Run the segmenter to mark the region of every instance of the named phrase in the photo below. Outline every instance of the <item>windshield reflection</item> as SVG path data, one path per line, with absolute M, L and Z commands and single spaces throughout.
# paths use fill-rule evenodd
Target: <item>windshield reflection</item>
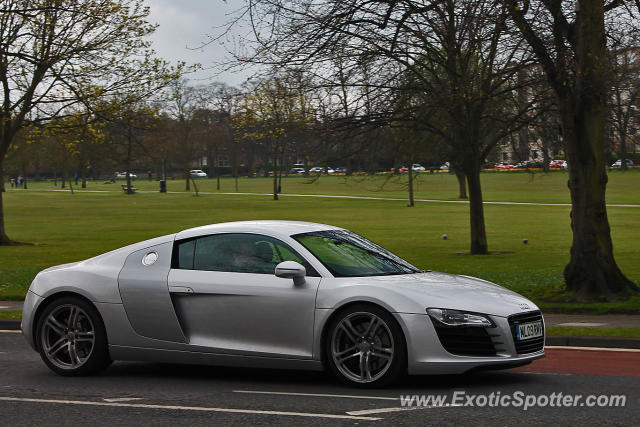
M 353 232 L 346 230 L 327 230 L 300 234 L 292 236 L 315 256 L 335 277 L 352 277 L 408 274 L 421 272 L 422 271 L 389 251 L 365 238 Z

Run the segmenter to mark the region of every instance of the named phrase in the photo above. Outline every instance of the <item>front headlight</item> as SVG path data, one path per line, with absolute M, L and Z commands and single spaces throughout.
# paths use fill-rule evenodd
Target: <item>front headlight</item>
M 428 308 L 427 312 L 431 318 L 444 325 L 453 327 L 457 326 L 486 327 L 495 327 L 495 324 L 486 316 L 480 314 L 463 312 L 456 310 L 436 308 Z

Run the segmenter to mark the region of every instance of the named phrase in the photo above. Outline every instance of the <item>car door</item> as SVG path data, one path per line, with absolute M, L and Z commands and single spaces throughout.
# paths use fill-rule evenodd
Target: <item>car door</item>
M 187 339 L 188 347 L 194 351 L 209 351 L 219 353 L 279 357 L 311 358 L 313 351 L 313 337 L 316 293 L 320 282 L 319 274 L 289 245 L 275 238 L 259 234 L 221 233 L 175 242 L 174 247 L 174 259 L 168 278 L 169 289 L 180 324 Z M 294 285 L 293 280 L 274 276 L 275 265 L 287 259 L 299 262 L 307 267 L 307 276 L 303 285 Z

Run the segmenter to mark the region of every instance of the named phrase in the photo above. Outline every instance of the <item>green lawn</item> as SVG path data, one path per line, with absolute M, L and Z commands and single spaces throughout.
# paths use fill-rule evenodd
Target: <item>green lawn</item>
M 567 187 L 568 173 L 559 170 L 548 173 L 520 171 L 496 172 L 483 173 L 481 179 L 485 201 L 502 201 L 548 203 L 570 203 L 569 193 Z M 282 193 L 297 194 L 320 194 L 379 197 L 407 198 L 407 174 L 396 176 L 390 175 L 360 176 L 325 176 L 313 178 L 294 176 L 284 179 Z M 619 170 L 610 170 L 607 191 L 608 204 L 640 204 L 640 192 L 637 187 L 640 182 L 640 167 L 623 172 Z M 421 173 L 415 177 L 415 197 L 419 199 L 457 200 L 457 181 L 452 174 L 442 172 L 433 174 Z M 240 177 L 238 181 L 238 192 L 272 193 L 272 178 L 252 178 Z M 121 192 L 121 186 L 125 181 L 120 179 L 114 184 L 105 184 L 101 181 L 89 182 L 88 190 Z M 132 184 L 141 191 L 158 191 L 158 181 L 149 181 L 145 179 L 137 179 Z M 198 179 L 198 190 L 205 192 L 216 192 L 216 179 Z M 184 179 L 168 179 L 167 183 L 169 191 L 181 192 L 185 190 Z M 235 192 L 235 180 L 231 178 L 221 178 L 221 192 Z M 60 189 L 60 182 L 56 188 L 51 181 L 46 183 L 29 183 L 30 189 Z
M 485 205 L 489 249 L 500 254 L 481 256 L 468 256 L 468 206 L 464 204 L 440 203 L 420 203 L 409 209 L 404 201 L 287 197 L 275 202 L 266 196 L 166 194 L 148 193 L 125 195 L 120 188 L 121 181 L 115 184 L 89 183 L 89 190 L 106 190 L 106 193 L 65 193 L 40 191 L 54 188 L 52 183 L 31 183 L 29 190 L 10 190 L 4 195 L 7 231 L 16 240 L 35 243 L 35 246 L 0 247 L 0 299 L 21 299 L 35 274 L 48 266 L 83 259 L 127 244 L 194 226 L 216 222 L 251 219 L 284 219 L 322 222 L 349 228 L 383 245 L 421 268 L 478 276 L 495 282 L 527 295 L 546 307 L 564 311 L 575 311 L 572 306 L 541 301 L 562 288 L 562 270 L 567 262 L 571 238 L 568 206 Z M 565 172 L 547 173 L 484 173 L 482 178 L 486 201 L 502 201 L 568 203 L 567 176 Z M 284 193 L 311 194 L 357 195 L 373 197 L 406 197 L 403 183 L 394 178 L 385 183 L 385 177 L 323 177 L 314 182 L 302 177 L 285 178 Z M 617 261 L 624 272 L 636 283 L 640 283 L 640 207 L 610 207 L 609 212 Z M 608 202 L 612 204 L 640 204 L 640 171 L 633 170 L 625 173 L 615 171 L 610 174 Z M 455 200 L 457 183 L 452 174 L 422 174 L 418 179 L 418 198 Z M 640 311 L 640 298 L 625 302 L 579 307 L 582 312 Z M 263 178 L 241 178 L 238 185 L 241 192 L 269 193 L 271 180 Z M 156 190 L 158 183 L 139 180 L 134 185 L 141 190 Z M 215 192 L 215 180 L 199 180 L 200 190 Z M 233 179 L 223 179 L 221 192 L 234 192 Z M 169 191 L 183 191 L 184 181 L 169 181 Z M 525 237 L 530 241 L 526 246 L 522 241 Z M 440 239 L 446 233 L 449 239 Z

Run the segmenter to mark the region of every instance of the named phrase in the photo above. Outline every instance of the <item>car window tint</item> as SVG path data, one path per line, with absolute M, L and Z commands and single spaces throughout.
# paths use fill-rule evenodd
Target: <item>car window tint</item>
M 283 261 L 291 260 L 301 263 L 307 270 L 307 276 L 319 276 L 317 272 L 298 254 L 288 245 L 276 239 L 267 236 L 252 234 L 229 233 L 206 236 L 189 241 L 178 245 L 179 257 L 179 268 L 212 271 L 236 272 L 262 274 L 274 274 L 276 265 Z M 186 253 L 190 253 L 190 257 Z
M 183 269 L 193 269 L 194 261 L 194 255 L 195 241 L 191 240 L 178 244 L 178 268 Z

